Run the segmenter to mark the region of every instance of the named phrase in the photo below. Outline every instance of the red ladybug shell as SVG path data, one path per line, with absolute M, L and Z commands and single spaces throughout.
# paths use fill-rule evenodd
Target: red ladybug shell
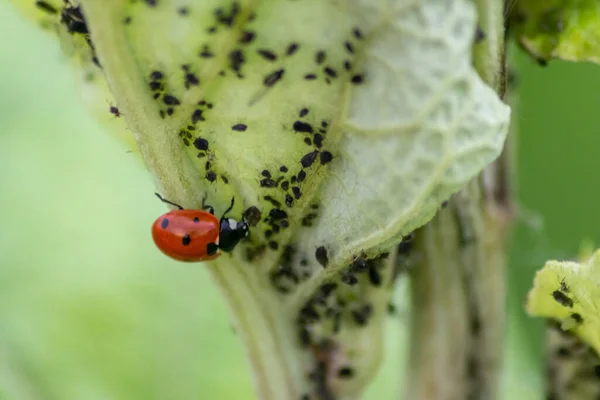
M 152 226 L 152 236 L 157 247 L 166 255 L 174 259 L 181 261 L 195 262 L 212 260 L 220 256 L 220 251 L 210 255 L 208 253 L 208 245 L 211 243 L 218 245 L 219 237 L 220 224 L 217 218 L 208 212 L 202 210 L 182 209 L 168 212 L 157 219 Z

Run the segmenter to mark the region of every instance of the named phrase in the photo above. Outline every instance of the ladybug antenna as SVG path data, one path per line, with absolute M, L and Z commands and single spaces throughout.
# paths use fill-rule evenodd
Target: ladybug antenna
M 154 194 L 164 203 L 177 207 L 181 210 L 185 209 L 184 208 L 178 204 L 172 202 L 162 197 L 160 194 L 156 193 Z
M 235 200 L 233 196 L 231 202 L 231 203 L 228 209 L 223 213 L 223 217 L 221 218 L 225 218 L 226 214 L 230 212 L 233 208 L 234 204 L 234 200 Z

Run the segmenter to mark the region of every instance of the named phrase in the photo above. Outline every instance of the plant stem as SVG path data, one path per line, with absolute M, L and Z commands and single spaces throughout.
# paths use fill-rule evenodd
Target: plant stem
M 276 301 L 272 298 L 265 299 L 261 294 L 259 276 L 253 273 L 245 273 L 243 268 L 232 268 L 231 263 L 220 263 L 216 260 L 215 267 L 211 269 L 213 279 L 229 304 L 229 308 L 235 320 L 236 331 L 245 349 L 247 357 L 253 372 L 254 381 L 259 400 L 300 399 L 304 380 L 301 362 L 302 358 L 298 344 L 292 341 L 296 336 L 288 319 L 280 317 L 286 315 L 281 309 L 281 303 Z
M 512 217 L 510 177 L 511 148 L 509 139 L 502 155 L 475 180 L 451 199 L 449 206 L 440 212 L 433 221 L 417 233 L 416 257 L 422 252 L 422 258 L 411 273 L 412 324 L 411 328 L 409 385 L 406 391 L 406 399 L 451 400 L 495 400 L 498 396 L 498 388 L 502 367 L 502 358 L 505 328 L 505 272 L 506 268 L 505 251 L 506 238 Z M 495 0 L 476 0 L 476 5 L 479 17 L 479 26 L 485 38 L 474 45 L 473 54 L 475 67 L 482 79 L 503 98 L 506 84 L 504 39 L 503 2 Z

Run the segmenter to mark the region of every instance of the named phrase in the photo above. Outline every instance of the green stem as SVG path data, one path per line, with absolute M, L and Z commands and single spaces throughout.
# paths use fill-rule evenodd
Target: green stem
M 281 308 L 282 304 L 272 299 L 270 294 L 264 293 L 268 288 L 261 289 L 257 274 L 246 273 L 240 265 L 233 268 L 230 262 L 219 264 L 218 260 L 211 270 L 213 278 L 228 303 L 236 323 L 236 331 L 245 348 L 246 354 L 252 369 L 259 400 L 296 399 L 301 397 L 304 382 L 302 360 L 298 345 L 293 340 L 296 336 L 287 318 L 280 318 L 286 315 Z
M 512 216 L 510 178 L 511 147 L 507 146 L 500 158 L 451 200 L 449 207 L 439 213 L 431 223 L 417 233 L 417 254 L 423 253 L 422 259 L 411 274 L 412 310 L 410 369 L 406 398 L 436 400 L 493 400 L 497 398 L 501 373 L 505 326 L 505 248 L 506 236 Z M 480 28 L 485 38 L 475 44 L 473 50 L 474 65 L 482 79 L 503 98 L 505 88 L 504 3 L 496 0 L 475 0 Z
M 473 55 L 474 65 L 481 78 L 491 87 L 497 91 L 502 97 L 503 88 L 505 80 L 504 59 L 505 48 L 504 37 L 505 30 L 504 25 L 504 2 L 501 0 L 475 0 L 475 4 L 478 16 L 478 25 L 484 36 L 483 40 L 473 46 Z

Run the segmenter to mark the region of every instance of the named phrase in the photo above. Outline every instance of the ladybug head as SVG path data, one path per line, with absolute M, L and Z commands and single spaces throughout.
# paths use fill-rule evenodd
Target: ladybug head
M 245 220 L 238 221 L 234 219 L 222 217 L 220 222 L 219 249 L 225 252 L 232 252 L 238 243 L 243 239 L 249 235 L 249 226 Z

